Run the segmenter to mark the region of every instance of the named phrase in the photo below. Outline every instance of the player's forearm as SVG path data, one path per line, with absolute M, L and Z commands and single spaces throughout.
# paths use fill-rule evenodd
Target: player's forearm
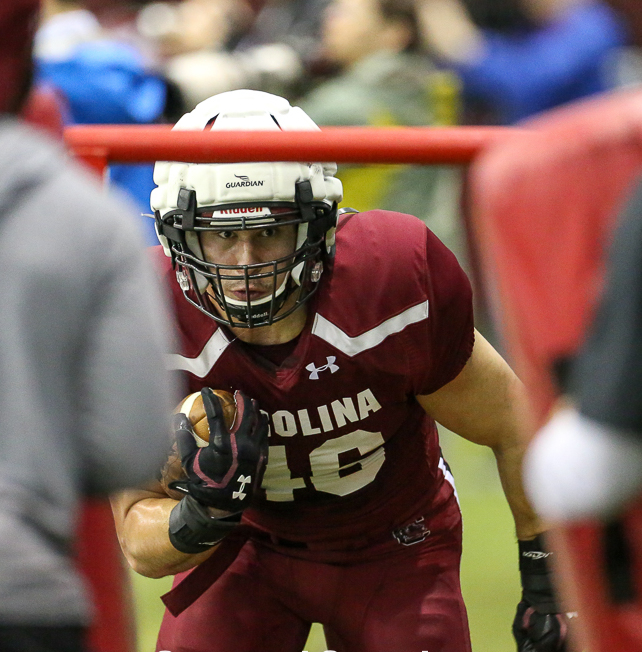
M 522 465 L 525 449 L 521 443 L 517 442 L 510 445 L 501 445 L 492 448 L 495 455 L 500 478 L 505 495 L 515 521 L 517 538 L 521 540 L 531 539 L 545 530 L 545 528 L 526 497 L 522 479 Z
M 147 577 L 158 578 L 184 571 L 194 567 L 211 555 L 216 546 L 204 552 L 196 554 L 186 554 L 176 549 L 170 541 L 168 528 L 169 516 L 177 501 L 167 498 L 148 498 L 137 503 L 129 509 L 119 530 L 119 537 L 122 549 L 129 564 L 136 572 Z

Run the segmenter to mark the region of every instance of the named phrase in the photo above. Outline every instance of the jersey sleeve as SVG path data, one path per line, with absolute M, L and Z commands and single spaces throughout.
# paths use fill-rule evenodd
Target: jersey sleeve
M 421 370 L 417 375 L 415 393 L 421 395 L 434 392 L 455 378 L 464 366 L 471 355 L 474 342 L 474 326 L 472 290 L 469 280 L 452 252 L 428 229 L 426 229 L 425 266 L 425 285 L 428 298 L 429 312 L 426 322 L 423 342 L 416 352 L 416 359 L 421 361 Z
M 642 181 L 624 212 L 615 236 L 608 263 L 605 292 L 603 296 L 586 343 L 571 370 L 570 389 L 577 399 L 582 413 L 596 421 L 642 434 L 642 402 L 639 389 L 642 385 L 642 278 Z

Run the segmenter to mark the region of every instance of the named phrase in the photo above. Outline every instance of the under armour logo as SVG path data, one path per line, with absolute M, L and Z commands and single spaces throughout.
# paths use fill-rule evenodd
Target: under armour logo
M 331 373 L 335 373 L 339 369 L 338 365 L 334 364 L 337 356 L 326 356 L 327 364 L 318 368 L 316 367 L 314 363 L 311 363 L 306 366 L 306 369 L 311 372 L 309 378 L 309 379 L 316 380 L 319 378 L 319 373 L 328 369 Z
M 246 485 L 251 482 L 251 476 L 240 475 L 237 480 L 241 485 L 238 491 L 234 491 L 232 494 L 232 499 L 244 499 L 247 495 L 244 491 Z

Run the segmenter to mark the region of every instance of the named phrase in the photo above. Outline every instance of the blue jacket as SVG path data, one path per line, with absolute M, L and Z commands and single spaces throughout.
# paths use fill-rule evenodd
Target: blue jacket
M 69 57 L 62 60 L 48 60 L 42 59 L 37 61 L 37 80 L 57 87 L 65 95 L 69 110 L 69 121 L 73 124 L 142 124 L 154 122 L 160 117 L 164 109 L 166 98 L 166 83 L 161 77 L 148 70 L 139 52 L 129 45 L 110 40 L 105 39 L 88 42 L 78 46 Z M 135 200 L 141 211 L 149 212 L 149 195 L 154 186 L 152 178 L 152 164 L 126 165 L 115 164 L 110 166 L 110 176 L 112 183 L 121 187 Z M 156 239 L 151 220 L 145 220 L 149 244 L 156 244 Z
M 502 33 L 486 30 L 483 55 L 477 61 L 455 66 L 463 81 L 465 97 L 484 101 L 495 114 L 499 123 L 512 123 L 544 110 L 606 90 L 608 86 L 605 71 L 608 56 L 617 48 L 626 43 L 626 29 L 610 8 L 601 2 L 597 1 L 573 7 L 543 28 L 512 34 Z

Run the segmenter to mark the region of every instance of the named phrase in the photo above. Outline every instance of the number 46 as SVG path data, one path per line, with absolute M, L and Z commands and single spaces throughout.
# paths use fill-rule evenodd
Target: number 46
M 343 496 L 359 490 L 373 481 L 385 460 L 384 440 L 381 433 L 358 430 L 334 439 L 330 439 L 310 453 L 311 481 L 317 490 L 336 495 Z M 307 486 L 303 478 L 292 478 L 288 466 L 285 446 L 270 446 L 268 463 L 262 485 L 266 492 L 267 500 L 282 502 L 293 501 L 293 490 Z M 361 459 L 341 465 L 339 456 L 357 450 Z

